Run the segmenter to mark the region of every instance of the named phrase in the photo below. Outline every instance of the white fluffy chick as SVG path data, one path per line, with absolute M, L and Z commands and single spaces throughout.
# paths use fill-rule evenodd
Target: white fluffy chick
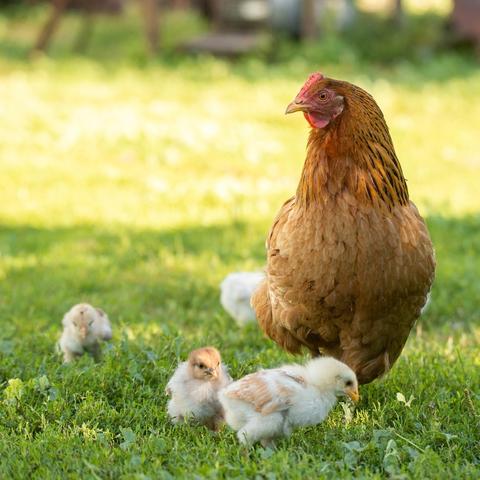
M 167 409 L 173 423 L 181 423 L 187 418 L 192 418 L 201 425 L 205 425 L 210 429 L 216 431 L 223 421 L 223 410 L 218 399 L 218 391 L 231 383 L 232 379 L 229 374 L 227 368 L 221 361 L 220 353 L 213 347 L 205 347 L 194 350 L 190 353 L 187 361 L 180 363 L 167 385 L 165 391 L 171 398 L 168 403 Z
M 235 272 L 227 275 L 220 286 L 221 293 L 220 300 L 223 307 L 235 320 L 241 326 L 256 320 L 255 313 L 250 303 L 251 297 L 256 289 L 266 276 L 261 272 Z
M 219 398 L 224 410 L 226 423 L 237 432 L 237 437 L 242 444 L 251 445 L 259 441 L 264 446 L 273 446 L 275 439 L 284 436 L 288 437 L 295 427 L 318 424 L 322 422 L 336 403 L 339 396 L 348 396 L 355 402 L 359 400 L 358 385 L 355 373 L 345 364 L 331 357 L 321 357 L 309 361 L 305 366 L 297 365 L 287 365 L 274 369 L 262 370 L 246 376 L 230 385 L 219 393 Z
M 110 322 L 106 313 L 102 310 L 85 303 L 74 305 L 64 316 L 62 322 L 64 329 L 59 342 L 59 346 L 64 356 L 64 362 L 68 363 L 87 352 L 91 354 L 97 362 L 100 360 L 101 353 L 99 341 L 109 340 L 113 337 Z

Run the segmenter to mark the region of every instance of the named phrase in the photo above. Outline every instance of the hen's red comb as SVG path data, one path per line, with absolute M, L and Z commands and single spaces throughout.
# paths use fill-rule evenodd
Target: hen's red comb
M 320 72 L 315 72 L 310 75 L 302 88 L 299 93 L 299 96 L 302 96 L 307 93 L 311 86 L 318 81 L 322 80 L 324 77 L 322 73 Z

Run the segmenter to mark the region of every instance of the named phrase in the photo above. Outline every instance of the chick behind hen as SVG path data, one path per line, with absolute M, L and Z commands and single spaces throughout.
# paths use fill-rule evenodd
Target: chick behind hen
M 237 323 L 239 326 L 243 326 L 256 320 L 255 313 L 251 305 L 251 299 L 252 295 L 261 282 L 264 280 L 265 276 L 263 272 L 234 272 L 227 275 L 222 282 L 220 286 L 220 300 L 223 307 Z

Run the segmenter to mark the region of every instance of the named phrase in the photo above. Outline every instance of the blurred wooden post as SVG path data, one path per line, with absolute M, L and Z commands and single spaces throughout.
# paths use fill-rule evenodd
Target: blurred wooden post
M 190 0 L 172 0 L 173 6 L 173 8 L 178 9 L 182 9 L 186 10 L 190 8 L 191 8 L 191 4 Z
M 89 41 L 92 36 L 94 23 L 94 14 L 91 1 L 87 6 L 86 10 L 83 16 L 83 21 L 75 42 L 74 49 L 77 52 L 84 52 L 86 49 Z
M 209 4 L 211 13 L 212 24 L 214 28 L 215 29 L 219 29 L 221 25 L 221 0 L 209 0 Z
M 402 25 L 404 22 L 404 18 L 403 1 L 401 0 L 394 0 L 393 19 L 394 23 L 397 25 Z
M 450 20 L 452 30 L 455 34 L 451 41 L 455 42 L 468 41 L 472 41 L 476 48 L 476 52 L 480 57 L 480 3 L 476 0 L 454 0 L 454 5 Z
M 57 28 L 63 13 L 66 7 L 67 7 L 71 0 L 53 0 L 52 8 L 53 9 L 49 18 L 41 31 L 33 49 L 35 51 L 44 51 L 47 47 L 54 33 Z
M 302 10 L 301 27 L 301 36 L 303 40 L 311 40 L 315 38 L 317 33 L 316 29 L 315 6 L 315 0 L 303 0 Z
M 159 11 L 157 0 L 140 0 L 142 4 L 145 31 L 149 48 L 151 54 L 156 54 L 158 50 L 159 44 L 159 27 L 158 23 Z

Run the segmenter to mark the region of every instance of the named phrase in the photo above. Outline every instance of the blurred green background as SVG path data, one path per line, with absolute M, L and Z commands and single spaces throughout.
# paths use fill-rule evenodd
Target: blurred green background
M 471 478 L 479 465 L 480 221 L 480 70 L 475 46 L 458 39 L 448 24 L 452 4 L 447 0 L 405 1 L 402 20 L 391 19 L 391 1 L 362 0 L 353 23 L 339 30 L 329 13 L 319 23 L 319 37 L 302 42 L 262 28 L 260 48 L 234 59 L 185 53 L 182 42 L 211 31 L 207 20 L 191 9 L 161 9 L 159 52 L 152 55 L 147 47 L 138 2 L 127 2 L 123 15 L 98 16 L 84 46 L 77 48 L 83 17 L 76 11 L 66 12 L 46 53 L 30 52 L 50 10 L 45 2 L 0 2 L 0 389 L 3 405 L 0 410 L 0 477 L 77 478 L 194 478 L 274 478 L 385 478 Z M 167 425 L 162 389 L 178 358 L 205 342 L 217 344 L 236 376 L 290 359 L 253 326 L 241 331 L 218 305 L 218 284 L 229 271 L 261 269 L 265 259 L 264 238 L 279 207 L 295 190 L 304 160 L 308 128 L 302 117 L 284 117 L 283 112 L 312 70 L 361 85 L 375 97 L 386 117 L 413 199 L 426 219 L 436 248 L 438 265 L 431 305 L 408 342 L 405 352 L 387 379 L 363 388 L 364 401 L 354 413 L 338 408 L 327 424 L 297 433 L 274 453 L 257 450 L 243 457 L 229 431 L 214 438 L 207 431 Z M 114 339 L 101 366 L 83 358 L 76 367 L 64 368 L 53 352 L 64 312 L 82 300 L 106 309 L 114 325 Z M 410 408 L 396 399 L 397 391 L 416 397 Z

